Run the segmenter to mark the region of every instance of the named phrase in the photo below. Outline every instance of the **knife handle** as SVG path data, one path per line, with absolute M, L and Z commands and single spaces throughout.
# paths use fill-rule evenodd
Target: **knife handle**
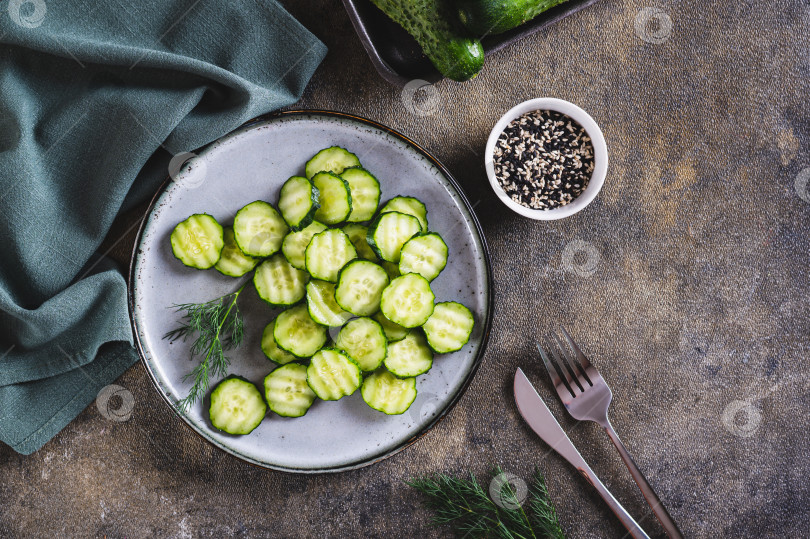
M 651 539 L 633 518 L 613 496 L 586 463 L 582 460 L 578 465 L 572 462 L 571 463 L 595 489 L 628 531 L 631 536 L 635 539 Z

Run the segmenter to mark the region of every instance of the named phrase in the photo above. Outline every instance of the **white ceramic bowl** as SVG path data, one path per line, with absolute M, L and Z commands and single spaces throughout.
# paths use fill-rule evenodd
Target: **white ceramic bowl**
M 596 196 L 603 186 L 608 164 L 608 157 L 606 143 L 600 128 L 589 114 L 579 107 L 570 102 L 554 98 L 538 98 L 523 102 L 514 107 L 501 117 L 492 130 L 487 142 L 485 153 L 485 168 L 490 183 L 495 193 L 505 205 L 515 212 L 523 216 L 539 220 L 556 220 L 575 214 L 587 206 Z M 556 208 L 545 210 L 529 208 L 514 201 L 508 196 L 496 179 L 493 162 L 495 145 L 500 135 L 511 121 L 526 113 L 535 110 L 552 110 L 570 117 L 580 124 L 590 136 L 594 150 L 594 171 L 586 189 L 570 203 Z

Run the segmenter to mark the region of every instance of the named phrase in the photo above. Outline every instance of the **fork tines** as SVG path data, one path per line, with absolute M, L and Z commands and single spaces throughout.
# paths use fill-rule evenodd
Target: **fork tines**
M 558 334 L 554 334 L 552 342 L 546 345 L 551 354 L 552 360 L 538 341 L 537 346 L 547 370 L 555 387 L 564 386 L 573 398 L 583 393 L 588 387 L 592 387 L 593 383 L 588 375 L 587 371 L 591 364 L 564 328 L 560 327 L 564 339 Z

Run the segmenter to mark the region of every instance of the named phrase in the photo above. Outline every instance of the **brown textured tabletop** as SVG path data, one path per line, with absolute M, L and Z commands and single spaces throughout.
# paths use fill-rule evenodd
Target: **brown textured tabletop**
M 566 533 L 571 537 L 621 537 L 623 530 L 587 484 L 522 424 L 510 395 L 514 368 L 522 365 L 564 427 L 573 427 L 545 380 L 531 342 L 561 322 L 571 329 L 613 388 L 612 423 L 687 537 L 799 537 L 810 529 L 810 448 L 808 443 L 810 299 L 810 127 L 807 99 L 810 94 L 810 4 L 798 0 L 647 3 L 639 0 L 606 0 L 490 57 L 480 77 L 464 84 L 442 82 L 424 92 L 416 109 L 375 73 L 338 0 L 286 2 L 290 10 L 331 48 L 297 108 L 335 109 L 368 117 L 404 132 L 441 159 L 462 184 L 483 223 L 494 266 L 495 317 L 488 352 L 470 388 L 448 417 L 412 447 L 377 465 L 337 475 L 302 476 L 266 471 L 238 461 L 202 442 L 165 406 L 139 363 L 116 382 L 133 393 L 136 403 L 129 421 L 107 421 L 93 405 L 39 452 L 25 458 L 0 447 L 0 536 L 188 537 L 261 536 L 290 537 L 424 537 L 448 533 L 430 528 L 419 498 L 402 480 L 432 472 L 485 474 L 493 463 L 525 479 L 536 464 L 543 471 Z M 603 192 L 586 210 L 559 223 L 530 222 L 506 211 L 485 182 L 482 151 L 490 128 L 501 114 L 520 101 L 543 95 L 571 100 L 589 111 L 604 130 L 611 161 Z M 592 424 L 575 426 L 569 435 L 605 483 L 646 528 L 658 532 L 654 519 L 607 438 Z M 120 261 L 127 261 L 132 234 L 114 247 Z M 131 214 L 110 234 L 110 246 L 138 216 Z

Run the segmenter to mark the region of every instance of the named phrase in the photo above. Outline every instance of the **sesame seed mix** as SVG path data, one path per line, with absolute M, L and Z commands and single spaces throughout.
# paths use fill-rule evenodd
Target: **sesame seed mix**
M 551 209 L 568 204 L 583 192 L 587 186 L 594 169 L 594 150 L 590 137 L 581 125 L 568 116 L 550 110 L 539 110 L 526 113 L 509 123 L 497 140 L 494 152 L 494 172 L 500 185 L 512 200 L 524 206 L 535 209 Z

